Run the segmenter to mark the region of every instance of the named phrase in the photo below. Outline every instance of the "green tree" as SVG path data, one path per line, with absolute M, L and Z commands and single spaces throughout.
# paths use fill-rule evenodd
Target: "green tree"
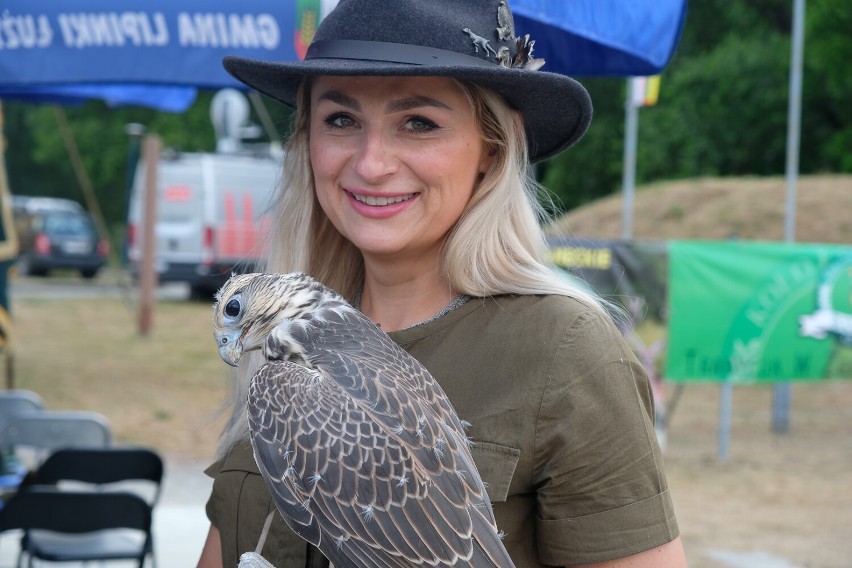
M 766 175 L 783 172 L 786 149 L 787 93 L 789 42 L 776 34 L 765 33 L 748 36 L 729 35 L 709 53 L 682 61 L 677 70 L 664 77 L 667 96 L 657 106 L 641 110 L 640 134 L 641 139 L 637 163 L 637 175 L 641 180 L 681 177 L 755 174 Z
M 691 3 L 677 52 L 663 73 L 659 105 L 640 110 L 636 180 L 640 183 L 661 179 L 734 175 L 781 175 L 785 169 L 786 152 L 792 0 L 708 0 Z M 852 27 L 852 4 L 846 0 L 810 0 L 807 4 L 800 168 L 801 173 L 825 171 L 852 172 L 852 107 L 846 102 L 852 94 L 852 74 L 844 71 L 852 57 L 849 31 Z M 624 79 L 582 80 L 588 86 L 595 105 L 595 117 L 588 135 L 574 148 L 548 161 L 540 169 L 540 178 L 566 210 L 620 189 L 623 157 Z
M 815 171 L 837 171 L 852 172 L 852 107 L 848 102 L 852 93 L 852 74 L 848 70 L 852 56 L 852 42 L 849 37 L 852 26 L 852 3 L 846 1 L 824 0 L 811 0 L 807 3 L 805 75 L 804 97 L 806 101 L 803 116 L 803 144 L 817 146 L 822 150 L 809 157 L 809 166 Z
M 590 128 L 578 144 L 554 158 L 543 163 L 539 168 L 538 177 L 542 184 L 553 193 L 555 203 L 563 212 L 618 190 L 621 182 L 621 163 L 624 113 L 625 79 L 596 78 L 582 81 L 593 100 L 594 113 Z
M 216 144 L 209 118 L 204 115 L 210 96 L 205 94 L 188 112 L 177 114 L 164 113 L 137 107 L 110 109 L 100 102 L 92 102 L 76 107 L 62 107 L 86 169 L 105 217 L 110 224 L 122 223 L 125 209 L 125 186 L 130 141 L 125 132 L 125 125 L 132 122 L 140 123 L 163 138 L 164 145 L 192 150 L 211 150 Z M 10 149 L 9 172 L 11 189 L 16 193 L 32 195 L 51 195 L 83 201 L 79 184 L 74 174 L 67 149 L 58 131 L 57 117 L 51 105 L 18 104 L 10 105 L 10 115 L 15 117 L 15 127 L 9 129 Z

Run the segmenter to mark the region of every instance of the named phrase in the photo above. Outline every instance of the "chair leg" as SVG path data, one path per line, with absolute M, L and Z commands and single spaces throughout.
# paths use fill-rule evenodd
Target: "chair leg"
M 15 565 L 16 568 L 22 568 L 23 564 L 24 557 L 26 550 L 26 535 L 25 532 L 19 541 L 19 548 L 17 557 Z
M 157 560 L 154 548 L 153 547 L 153 542 L 149 542 L 148 549 L 141 559 L 140 567 L 138 568 L 143 568 L 146 557 L 150 557 L 151 563 L 151 568 L 157 568 Z
M 16 564 L 17 568 L 22 568 L 25 555 L 27 559 L 26 567 L 32 568 L 35 566 L 34 557 L 31 553 L 28 553 L 23 547 L 19 552 L 18 558 Z

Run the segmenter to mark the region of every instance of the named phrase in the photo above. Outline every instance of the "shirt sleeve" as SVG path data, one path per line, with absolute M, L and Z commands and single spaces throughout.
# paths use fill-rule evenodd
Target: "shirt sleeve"
M 205 510 L 208 520 L 215 526 L 217 526 L 215 509 L 216 505 L 215 501 L 215 492 L 211 492 L 205 505 Z M 214 483 L 217 476 L 220 472 L 223 466 L 224 460 L 220 459 L 209 466 L 204 470 L 204 474 L 214 479 Z
M 259 472 L 249 442 L 236 445 L 224 459 L 216 462 L 206 469 L 205 473 L 214 479 L 211 495 L 205 507 L 207 515 L 213 525 L 219 530 L 224 566 L 237 566 L 241 553 L 256 550 L 267 514 L 275 509 L 271 496 Z M 262 551 L 263 556 L 275 566 L 305 566 L 306 543 L 287 527 L 282 517 L 276 512 Z
M 613 324 L 603 315 L 587 311 L 577 316 L 565 331 L 553 354 L 547 383 L 536 425 L 535 459 L 538 494 L 537 532 L 540 558 L 543 563 L 557 565 L 598 562 L 626 556 L 664 544 L 679 534 L 653 425 L 653 401 L 647 374 Z

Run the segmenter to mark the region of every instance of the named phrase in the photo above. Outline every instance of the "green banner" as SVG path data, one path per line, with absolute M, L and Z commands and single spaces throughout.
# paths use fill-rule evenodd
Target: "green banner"
M 731 381 L 737 383 L 817 380 L 827 378 L 852 378 L 852 248 L 833 245 L 770 243 L 672 241 L 669 245 L 669 329 L 666 379 L 673 381 Z

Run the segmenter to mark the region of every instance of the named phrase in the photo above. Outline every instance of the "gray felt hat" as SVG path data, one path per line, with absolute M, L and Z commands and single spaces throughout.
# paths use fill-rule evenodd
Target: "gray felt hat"
M 537 70 L 544 60 L 535 59 L 531 49 L 535 39 L 525 37 L 522 30 L 515 30 L 508 0 L 342 0 L 320 23 L 304 61 L 282 62 L 230 57 L 224 59 L 224 67 L 241 82 L 291 107 L 295 106 L 298 87 L 304 77 L 325 75 L 414 76 L 447 76 L 469 81 L 497 91 L 523 115 L 532 161 L 543 160 L 567 148 L 580 139 L 590 123 L 592 112 L 590 96 L 582 85 L 567 76 Z

